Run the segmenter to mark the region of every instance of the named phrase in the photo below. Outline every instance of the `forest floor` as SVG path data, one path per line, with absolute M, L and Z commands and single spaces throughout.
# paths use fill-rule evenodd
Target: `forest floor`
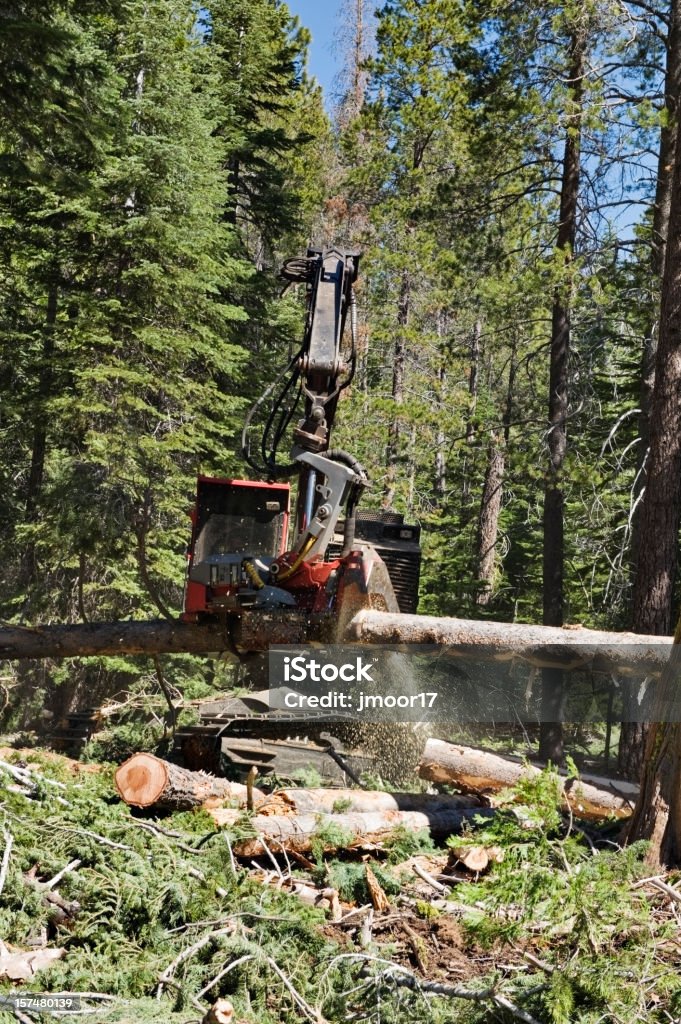
M 428 834 L 399 831 L 381 848 L 361 853 L 337 848 L 322 827 L 310 858 L 280 855 L 247 860 L 235 858 L 231 847 L 248 826 L 248 816 L 231 828 L 219 829 L 205 810 L 156 816 L 131 810 L 115 793 L 112 764 L 86 764 L 40 749 L 16 749 L 9 743 L 0 750 L 0 792 L 3 814 L 0 836 L 0 997 L 82 992 L 86 1020 L 123 1024 L 169 1021 L 200 1022 L 219 997 L 231 1002 L 234 1024 L 374 1022 L 378 1024 L 514 1021 L 536 1024 L 681 1021 L 681 888 L 678 876 L 648 877 L 640 844 L 624 851 L 617 846 L 618 822 L 589 825 L 565 817 L 559 809 L 557 777 L 549 772 L 505 795 L 497 816 L 481 821 L 443 847 L 435 847 Z M 475 846 L 494 852 L 484 873 L 467 869 L 462 859 Z M 0 1009 L 0 1021 L 50 1020 L 30 1007 Z

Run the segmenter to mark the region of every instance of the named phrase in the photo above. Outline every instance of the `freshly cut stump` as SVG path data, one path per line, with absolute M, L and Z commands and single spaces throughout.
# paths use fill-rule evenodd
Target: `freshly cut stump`
M 146 753 L 136 753 L 122 764 L 115 773 L 115 782 L 118 793 L 127 804 L 140 808 L 153 807 L 170 810 L 188 810 L 208 802 L 232 800 L 245 807 L 247 796 L 247 786 L 199 772 L 190 771 Z M 256 803 L 263 798 L 263 794 L 255 789 L 254 796 Z

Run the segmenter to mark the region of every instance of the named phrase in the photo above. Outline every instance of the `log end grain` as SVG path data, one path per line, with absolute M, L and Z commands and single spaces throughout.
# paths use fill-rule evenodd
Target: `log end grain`
M 148 753 L 136 753 L 121 765 L 115 773 L 115 782 L 118 793 L 127 804 L 138 807 L 150 807 L 156 802 L 168 783 L 168 771 L 165 762 Z

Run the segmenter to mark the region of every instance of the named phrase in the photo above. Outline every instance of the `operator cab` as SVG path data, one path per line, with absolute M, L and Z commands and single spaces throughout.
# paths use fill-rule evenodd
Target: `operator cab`
M 191 544 L 189 550 L 183 619 L 194 622 L 202 614 L 236 609 L 250 603 L 257 596 L 246 564 L 253 567 L 257 573 L 267 573 L 271 564 L 285 552 L 287 543 L 290 496 L 289 484 L 226 479 L 201 476 L 198 480 L 196 503 L 191 515 L 193 526 Z

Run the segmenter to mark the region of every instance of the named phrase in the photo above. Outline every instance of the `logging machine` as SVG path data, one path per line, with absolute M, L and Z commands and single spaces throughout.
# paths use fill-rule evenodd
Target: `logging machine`
M 405 524 L 400 514 L 384 512 L 362 512 L 357 505 L 368 484 L 366 473 L 354 456 L 329 444 L 339 398 L 354 376 L 357 354 L 357 322 L 353 286 L 357 278 L 359 253 L 309 248 L 305 257 L 287 260 L 281 272 L 288 285 L 298 283 L 305 285 L 307 305 L 302 345 L 278 378 L 266 390 L 247 415 L 242 438 L 242 454 L 259 480 L 230 479 L 200 476 L 198 482 L 187 568 L 183 619 L 190 622 L 213 616 L 224 620 L 236 654 L 266 649 L 272 643 L 298 643 L 313 639 L 339 641 L 348 622 L 360 608 L 415 612 L 420 564 L 419 526 Z M 297 415 L 288 460 L 280 464 L 278 452 Z M 344 340 L 347 315 L 350 321 L 349 341 Z M 293 508 L 290 479 L 295 481 Z

